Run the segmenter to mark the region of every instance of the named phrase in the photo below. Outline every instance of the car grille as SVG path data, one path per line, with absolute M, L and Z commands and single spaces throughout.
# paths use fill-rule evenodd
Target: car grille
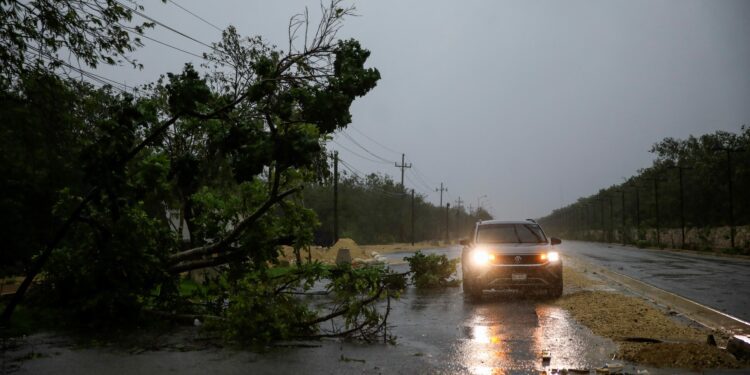
M 496 253 L 494 261 L 495 264 L 519 265 L 542 264 L 546 262 L 546 260 L 542 259 L 541 254 L 521 255 L 497 255 Z

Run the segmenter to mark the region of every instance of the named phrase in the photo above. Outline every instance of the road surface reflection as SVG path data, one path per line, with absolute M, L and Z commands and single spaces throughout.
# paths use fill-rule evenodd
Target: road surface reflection
M 544 370 L 559 369 L 589 369 L 600 366 L 614 348 L 612 344 L 594 337 L 586 330 L 575 323 L 564 310 L 554 306 L 543 298 L 526 298 L 510 294 L 486 296 L 484 301 L 472 306 L 463 329 L 464 337 L 460 339 L 455 351 L 456 359 L 469 373 L 478 374 L 536 373 Z M 549 351 L 551 358 L 543 361 L 543 351 Z

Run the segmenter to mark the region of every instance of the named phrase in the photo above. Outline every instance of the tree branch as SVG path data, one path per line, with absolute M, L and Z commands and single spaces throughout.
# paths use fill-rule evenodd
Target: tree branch
M 267 212 L 274 205 L 290 195 L 302 190 L 302 186 L 290 189 L 278 195 L 274 194 L 273 191 L 278 189 L 278 182 L 276 181 L 272 189 L 272 196 L 262 205 L 256 209 L 256 211 L 239 223 L 226 237 L 219 241 L 214 243 L 190 249 L 171 255 L 169 259 L 170 263 L 175 264 L 185 260 L 222 252 L 233 242 L 250 226 Z
M 224 254 L 218 256 L 207 258 L 203 258 L 195 260 L 184 259 L 178 263 L 171 266 L 167 271 L 171 274 L 177 274 L 183 272 L 199 269 L 218 266 L 229 262 L 235 259 L 239 259 L 248 254 L 250 250 L 244 250 L 236 248 L 228 248 L 229 251 Z M 293 236 L 285 236 L 271 240 L 270 244 L 275 245 L 283 245 L 290 244 L 293 240 Z

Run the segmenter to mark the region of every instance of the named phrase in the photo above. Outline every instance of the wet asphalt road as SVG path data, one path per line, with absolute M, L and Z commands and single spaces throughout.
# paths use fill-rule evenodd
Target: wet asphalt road
M 637 279 L 695 301 L 746 321 L 750 321 L 750 260 L 670 251 L 643 249 L 604 244 L 573 241 L 562 241 L 561 252 L 579 257 L 580 259 L 606 267 L 614 271 Z
M 567 368 L 592 369 L 610 361 L 616 346 L 611 340 L 593 335 L 589 329 L 576 323 L 565 310 L 557 307 L 545 295 L 525 296 L 510 292 L 486 295 L 480 303 L 465 303 L 461 287 L 421 292 L 411 287 L 394 303 L 390 319 L 390 333 L 397 336 L 396 344 L 368 344 L 333 341 L 303 343 L 315 347 L 279 347 L 263 354 L 243 350 L 196 345 L 189 338 L 198 334 L 198 328 L 185 329 L 171 340 L 176 344 L 164 345 L 158 350 L 139 351 L 135 354 L 127 349 L 97 348 L 81 349 L 59 337 L 40 335 L 29 338 L 33 345 L 25 345 L 23 350 L 33 347 L 39 358 L 21 362 L 16 374 L 85 374 L 178 373 L 182 375 L 211 373 L 228 374 L 349 374 L 353 373 L 382 374 L 538 374 L 543 370 Z M 593 245 L 571 243 L 561 250 L 606 260 L 627 255 L 605 255 L 614 249 L 602 250 Z M 460 247 L 424 251 L 428 253 L 445 254 L 452 258 L 460 255 Z M 649 369 L 650 373 L 685 373 L 680 370 Z M 402 260 L 408 253 L 387 254 L 391 260 Z M 543 363 L 541 353 L 546 349 L 552 353 L 551 360 Z M 4 360 L 25 354 L 18 352 L 4 354 Z M 406 264 L 392 266 L 398 271 L 406 270 Z M 627 370 L 634 373 L 635 368 L 628 364 Z
M 198 350 L 179 346 L 132 355 L 126 351 L 105 349 L 76 349 L 60 343 L 58 338 L 41 336 L 30 338 L 37 341 L 32 347 L 43 355 L 39 358 L 23 362 L 17 374 L 98 374 L 163 373 L 202 374 L 206 373 L 241 374 L 317 373 L 334 374 L 367 373 L 442 374 L 538 374 L 542 370 L 556 368 L 591 368 L 602 365 L 616 349 L 613 341 L 596 336 L 573 320 L 566 311 L 557 307 L 544 295 L 526 296 L 510 293 L 489 294 L 479 303 L 465 303 L 460 286 L 442 290 L 420 291 L 410 287 L 399 300 L 394 302 L 390 320 L 390 333 L 397 336 L 396 345 L 350 343 L 334 341 L 313 342 L 318 347 L 308 348 L 293 347 L 276 349 L 260 354 L 240 350 L 207 348 Z M 458 256 L 461 248 L 429 250 L 425 252 Z M 551 360 L 543 363 L 541 353 L 546 349 L 552 352 Z M 400 260 L 408 254 L 389 254 L 389 259 Z M 392 266 L 398 271 L 407 270 L 407 265 Z M 185 335 L 189 336 L 198 330 L 190 329 Z

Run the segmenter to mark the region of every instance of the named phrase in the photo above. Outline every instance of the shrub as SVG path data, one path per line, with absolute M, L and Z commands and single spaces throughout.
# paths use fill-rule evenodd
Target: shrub
M 434 254 L 424 255 L 421 251 L 417 251 L 413 256 L 403 258 L 409 263 L 412 281 L 417 288 L 430 288 L 454 286 L 460 285 L 460 280 L 450 278 L 456 273 L 456 267 L 460 260 L 458 259 L 449 260 L 445 255 L 438 255 Z

